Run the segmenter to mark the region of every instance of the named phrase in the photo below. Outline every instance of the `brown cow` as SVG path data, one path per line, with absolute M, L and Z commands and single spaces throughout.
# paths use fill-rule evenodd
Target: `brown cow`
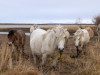
M 9 43 L 8 41 L 9 46 L 10 45 L 12 45 L 13 44 L 18 52 L 21 52 L 23 55 L 24 51 L 24 47 L 26 38 L 25 32 L 21 30 L 13 30 L 9 31 L 9 32 L 7 36 L 8 38 Z

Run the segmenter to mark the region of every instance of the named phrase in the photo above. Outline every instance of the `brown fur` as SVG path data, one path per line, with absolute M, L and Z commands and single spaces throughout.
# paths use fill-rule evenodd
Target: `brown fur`
M 25 36 L 26 37 L 25 33 L 21 30 L 17 30 L 15 34 L 14 32 L 15 39 L 17 40 L 14 41 L 14 45 L 22 47 L 25 45 L 25 38 L 26 40 Z
M 10 32 L 9 30 L 8 38 L 9 42 L 13 42 L 12 43 L 15 47 L 19 55 L 19 52 L 23 54 L 24 54 L 24 44 L 25 46 L 26 37 L 25 32 L 21 30 L 11 30 Z

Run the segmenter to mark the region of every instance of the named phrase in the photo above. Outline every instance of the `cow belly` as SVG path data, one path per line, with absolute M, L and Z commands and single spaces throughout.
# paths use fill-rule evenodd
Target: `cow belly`
M 36 37 L 38 38 L 33 38 L 30 42 L 30 48 L 31 46 L 32 53 L 41 54 L 41 50 L 42 38 Z

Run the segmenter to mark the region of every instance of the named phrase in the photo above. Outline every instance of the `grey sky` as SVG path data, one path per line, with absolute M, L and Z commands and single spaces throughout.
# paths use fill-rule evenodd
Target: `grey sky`
M 82 18 L 82 20 L 89 20 L 93 18 L 93 16 L 100 14 L 100 0 L 0 0 L 0 22 L 55 22 L 53 21 L 58 22 L 66 22 L 70 20 L 74 20 L 78 18 Z

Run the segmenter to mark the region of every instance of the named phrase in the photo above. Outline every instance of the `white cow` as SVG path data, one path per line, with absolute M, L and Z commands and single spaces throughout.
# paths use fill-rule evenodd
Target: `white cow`
M 65 47 L 64 44 L 65 46 L 66 40 L 67 39 L 69 38 L 69 32 L 61 27 L 59 26 L 57 27 L 56 27 L 50 30 L 44 31 L 46 30 L 41 29 L 37 29 L 32 32 L 30 38 L 30 45 L 32 53 L 33 54 L 35 63 L 36 63 L 36 59 L 35 55 L 41 55 L 42 59 L 42 63 L 40 64 L 44 65 L 46 61 L 48 55 L 50 55 L 54 54 L 55 50 L 59 49 L 57 50 L 61 53 L 62 53 Z
M 75 45 L 77 49 L 77 56 L 78 56 L 80 52 L 78 47 L 80 46 L 82 48 L 88 43 L 90 39 L 89 32 L 85 29 L 79 29 L 74 33 Z

